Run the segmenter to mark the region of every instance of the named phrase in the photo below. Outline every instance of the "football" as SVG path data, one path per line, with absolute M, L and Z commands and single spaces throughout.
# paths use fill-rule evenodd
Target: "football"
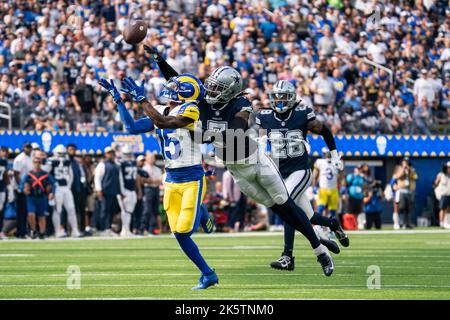
M 147 24 L 142 20 L 131 20 L 128 25 L 124 28 L 123 35 L 124 41 L 128 43 L 129 44 L 137 44 L 141 42 L 146 37 L 147 33 Z

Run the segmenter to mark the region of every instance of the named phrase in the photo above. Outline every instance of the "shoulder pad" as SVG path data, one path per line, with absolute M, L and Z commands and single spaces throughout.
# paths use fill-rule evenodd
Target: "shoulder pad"
M 232 107 L 235 108 L 236 108 L 236 112 L 242 112 L 246 111 L 249 112 L 253 112 L 252 104 L 251 103 L 248 98 L 247 98 L 244 96 L 240 96 L 235 99 L 231 101 Z

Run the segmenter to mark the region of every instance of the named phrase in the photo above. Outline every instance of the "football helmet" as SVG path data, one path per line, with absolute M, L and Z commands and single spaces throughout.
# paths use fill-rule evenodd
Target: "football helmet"
M 129 160 L 132 159 L 133 155 L 133 151 L 131 147 L 128 145 L 124 145 L 121 149 L 121 153 L 123 157 L 125 160 Z
M 54 148 L 53 153 L 55 156 L 61 158 L 65 157 L 66 153 L 66 148 L 61 143 Z
M 284 113 L 291 109 L 295 106 L 297 100 L 297 96 L 295 88 L 289 81 L 285 80 L 278 80 L 273 86 L 272 90 L 268 94 L 270 102 L 270 105 L 273 110 L 278 113 Z
M 171 101 L 182 103 L 192 101 L 199 101 L 204 98 L 205 94 L 205 89 L 203 85 L 199 79 L 193 75 L 185 73 L 171 78 L 164 84 L 159 96 L 166 98 Z
M 242 78 L 239 72 L 235 69 L 229 66 L 223 66 L 214 70 L 212 74 L 209 76 L 205 82 L 206 95 L 205 99 L 209 104 L 226 103 L 236 96 L 242 92 L 242 88 L 243 84 Z

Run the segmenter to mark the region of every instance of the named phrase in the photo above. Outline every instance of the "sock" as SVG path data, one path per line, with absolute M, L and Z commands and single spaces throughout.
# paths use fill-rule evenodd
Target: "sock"
M 359 229 L 363 229 L 365 225 L 366 221 L 365 213 L 360 213 L 357 218 L 358 226 Z
M 58 213 L 54 208 L 52 215 L 52 221 L 55 233 L 55 236 L 58 236 L 60 233 L 60 213 Z
M 284 225 L 284 249 L 283 254 L 288 256 L 292 257 L 294 243 L 295 235 L 295 229 L 286 223 Z
M 213 271 L 208 265 L 200 253 L 199 249 L 195 243 L 191 238 L 190 234 L 182 233 L 175 233 L 175 236 L 180 246 L 184 252 L 189 258 L 198 268 L 204 275 L 212 273 Z
M 328 250 L 324 245 L 320 244 L 317 248 L 313 249 L 315 255 L 318 256 L 325 253 L 326 254 L 328 254 Z
M 327 217 L 325 217 L 317 213 L 314 213 L 310 220 L 312 224 L 323 226 L 326 226 L 333 230 L 332 228 L 334 227 L 335 223 L 333 223 L 333 220 Z
M 399 225 L 399 214 L 396 212 L 394 212 L 393 215 L 393 221 L 394 225 Z
M 130 232 L 130 226 L 131 218 L 131 214 L 128 213 L 124 211 L 121 212 L 122 226 L 122 231 Z
M 76 214 L 75 211 L 76 210 L 67 210 L 67 215 L 69 223 L 72 229 L 72 236 L 80 234 L 79 233 Z
M 316 234 L 319 239 L 329 240 L 327 236 L 325 234 L 323 230 L 322 226 L 318 225 L 315 225 L 313 228 Z
M 309 241 L 313 249 L 320 246 L 320 242 L 316 235 L 308 218 L 304 211 L 295 204 L 295 203 L 290 196 L 287 201 L 281 205 L 277 204 L 271 207 L 271 208 L 282 220 L 302 233 Z

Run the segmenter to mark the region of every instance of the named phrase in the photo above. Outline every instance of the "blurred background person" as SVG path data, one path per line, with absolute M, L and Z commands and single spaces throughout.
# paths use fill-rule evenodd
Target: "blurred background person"
M 436 197 L 439 202 L 439 222 L 441 228 L 450 228 L 450 223 L 445 224 L 445 216 L 450 214 L 450 161 L 443 165 L 442 171 L 438 173 L 438 174 L 434 182 L 435 193 Z
M 397 167 L 394 174 L 395 183 L 393 186 L 393 190 L 395 190 L 395 200 L 398 205 L 398 211 L 400 219 L 400 224 L 403 229 L 412 228 L 410 221 L 410 216 L 414 207 L 413 205 L 414 201 L 414 195 L 416 183 L 418 176 L 414 169 L 410 164 L 409 158 L 405 157 Z

